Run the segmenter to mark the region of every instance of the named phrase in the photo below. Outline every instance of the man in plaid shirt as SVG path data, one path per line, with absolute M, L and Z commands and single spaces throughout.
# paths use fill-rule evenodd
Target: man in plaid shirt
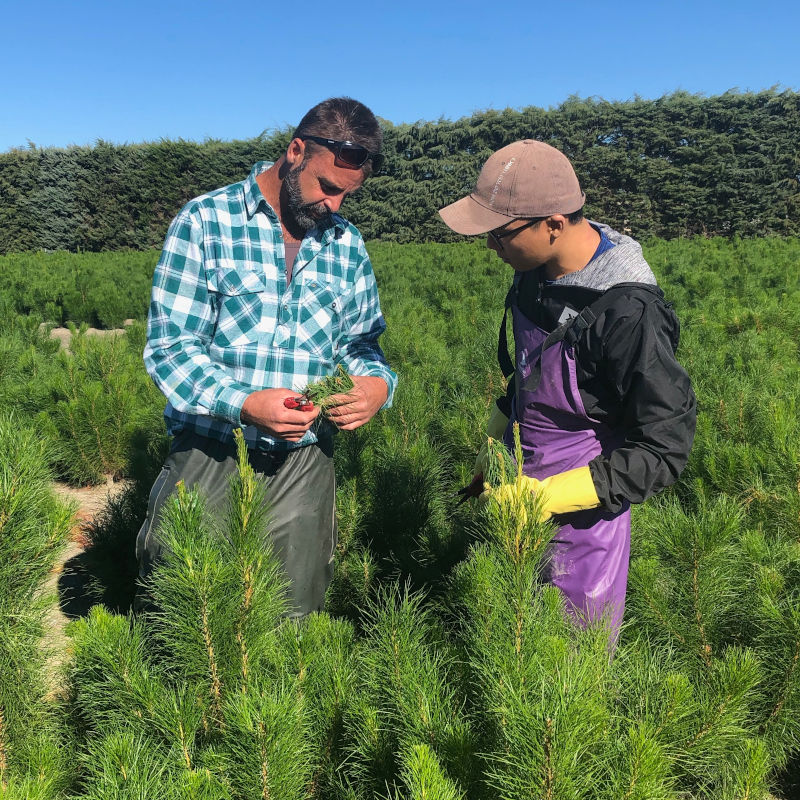
M 162 551 L 156 527 L 161 506 L 179 481 L 202 490 L 212 511 L 223 513 L 230 473 L 236 469 L 233 430 L 242 426 L 253 466 L 266 482 L 270 511 L 266 537 L 289 577 L 293 614 L 300 616 L 321 608 L 332 571 L 336 534 L 332 432 L 358 428 L 391 403 L 397 377 L 387 364 L 377 340 L 385 328 L 371 264 L 358 230 L 336 213 L 345 197 L 359 188 L 367 176 L 380 168 L 382 132 L 371 110 L 349 98 L 331 98 L 312 108 L 301 121 L 284 155 L 276 163 L 258 162 L 245 180 L 191 200 L 171 223 L 154 277 L 144 358 L 147 371 L 168 399 L 164 416 L 173 439 L 170 454 L 152 489 L 146 519 L 136 540 L 141 580 L 146 579 Z M 319 409 L 286 408 L 285 399 L 298 395 L 304 386 L 334 372 L 340 364 L 352 375 L 355 388 L 346 395 L 337 395 L 325 421 L 318 417 Z M 147 606 L 146 590 L 137 597 L 137 606 Z

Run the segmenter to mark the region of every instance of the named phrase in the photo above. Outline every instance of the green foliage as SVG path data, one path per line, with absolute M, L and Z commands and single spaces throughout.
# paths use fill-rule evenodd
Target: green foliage
M 155 607 L 143 620 L 113 615 L 98 606 L 74 628 L 75 656 L 72 672 L 75 715 L 86 734 L 85 768 L 82 777 L 85 797 L 101 797 L 105 791 L 123 797 L 160 790 L 158 796 L 226 798 L 274 797 L 292 799 L 307 796 L 311 786 L 327 786 L 331 781 L 345 699 L 354 680 L 347 658 L 352 647 L 352 627 L 323 617 L 313 617 L 299 625 L 283 617 L 287 607 L 283 578 L 264 540 L 264 485 L 249 465 L 243 438 L 239 435 L 239 470 L 231 481 L 228 512 L 219 530 L 206 513 L 200 495 L 181 486 L 165 507 L 159 528 L 167 553 L 154 572 L 148 587 Z
M 501 441 L 489 438 L 487 442 L 487 466 L 484 478 L 493 488 L 515 480 L 517 468 L 508 449 Z
M 407 788 L 409 800 L 462 800 L 465 796 L 447 776 L 443 771 L 435 754 L 427 744 L 418 744 L 410 747 L 403 759 L 402 779 Z
M 59 342 L 48 337 L 48 328 L 40 328 L 36 316 L 24 317 L 11 313 L 0 332 L 0 396 L 6 408 L 34 421 L 40 432 L 49 441 L 48 460 L 60 477 L 79 485 L 101 483 L 108 479 L 132 475 L 138 452 L 157 451 L 164 436 L 162 417 L 163 398 L 144 371 L 141 359 L 142 323 L 128 326 L 126 335 L 116 333 L 106 336 L 89 336 L 85 324 L 78 328 L 71 324 L 69 349 L 59 350 Z
M 129 463 L 131 443 L 138 431 L 157 429 L 162 397 L 142 371 L 139 352 L 133 352 L 125 336 L 88 337 L 83 329 L 79 330 L 73 327 L 69 353 L 61 352 L 60 380 L 50 388 L 52 407 L 48 414 L 40 413 L 37 419 L 62 443 L 63 453 L 56 466 L 72 482 L 79 484 L 102 482 L 107 476 L 120 477 L 125 474 Z
M 281 581 L 258 536 L 264 499 L 243 458 L 227 514 L 214 523 L 195 493 L 178 493 L 166 522 L 171 555 L 155 578 L 161 611 L 135 621 L 98 608 L 74 626 L 74 661 L 71 670 L 74 778 L 69 797 L 136 796 L 137 787 L 166 798 L 262 797 L 265 764 L 276 796 L 334 798 L 421 797 L 710 800 L 792 794 L 780 771 L 796 769 L 800 748 L 800 430 L 796 406 L 800 390 L 798 239 L 646 241 L 645 253 L 683 323 L 679 357 L 689 370 L 700 402 L 698 433 L 689 466 L 676 487 L 634 509 L 627 620 L 612 655 L 604 627 L 576 629 L 557 590 L 540 586 L 552 526 L 530 523 L 537 515 L 523 494 L 510 503 L 456 506 L 455 490 L 471 479 L 471 466 L 492 402 L 504 389 L 495 361 L 495 335 L 510 274 L 481 243 L 370 246 L 389 330 L 381 343 L 401 378 L 394 405 L 361 430 L 336 436 L 338 558 L 327 611 L 295 623 L 282 617 Z M 38 322 L 11 314 L 0 320 L 0 392 L 32 420 L 38 410 L 52 412 L 50 387 L 66 385 L 67 364 L 77 370 L 73 389 L 115 376 L 147 383 L 140 361 L 143 328 L 128 329 L 126 348 L 82 353 L 94 344 L 85 334 L 72 357 L 58 356 Z M 130 435 L 125 469 L 138 478 L 136 487 L 98 520 L 93 538 L 110 552 L 128 552 L 164 450 L 159 399 Z M 28 744 L 5 794 L 15 797 L 65 797 L 68 773 L 44 726 L 44 744 Z M 57 464 L 70 437 L 38 421 L 36 459 Z M 3 559 L 12 582 L 21 563 L 34 563 L 44 526 L 30 524 L 17 542 L 25 560 Z M 0 665 L 0 686 L 37 685 L 37 659 Z M 515 481 L 516 468 L 503 457 L 503 479 Z M 57 783 L 41 783 L 42 764 Z
M 589 215 L 639 236 L 731 235 L 800 234 L 797 142 L 800 111 L 797 92 L 772 90 L 755 93 L 730 92 L 709 98 L 680 91 L 654 100 L 637 99 L 623 102 L 572 98 L 549 111 L 533 106 L 515 110 L 479 112 L 458 120 L 384 126 L 384 172 L 368 180 L 360 193 L 348 198 L 342 213 L 355 221 L 368 238 L 405 243 L 417 241 L 452 241 L 460 238 L 441 223 L 436 210 L 471 191 L 481 165 L 493 151 L 515 140 L 534 137 L 560 148 L 573 162 L 587 194 Z M 0 253 L 40 250 L 142 250 L 160 246 L 170 220 L 190 198 L 243 179 L 257 160 L 275 160 L 285 151 L 291 132 L 284 130 L 246 141 L 192 143 L 181 140 L 118 146 L 100 141 L 93 147 L 15 150 L 0 155 L 0 195 L 7 199 L 0 211 Z M 108 293 L 110 315 L 128 289 Z
M 321 407 L 324 411 L 328 406 L 328 401 L 330 397 L 339 394 L 346 394 L 354 388 L 354 384 L 351 378 L 342 365 L 339 365 L 337 372 L 305 387 L 302 392 L 303 395 L 316 405 Z
M 147 312 L 152 275 L 158 256 L 157 252 L 127 252 L 97 254 L 88 253 L 72 254 L 65 252 L 35 252 L 10 254 L 0 257 L 3 279 L 0 289 L 0 298 L 8 304 L 8 312 L 31 316 L 55 326 L 63 326 L 69 322 L 103 328 L 119 328 L 126 319 L 142 319 Z
M 17 418 L 4 414 L 0 419 L 0 796 L 54 798 L 68 785 L 67 748 L 59 739 L 65 735 L 56 715 L 59 710 L 56 701 L 47 702 L 46 695 L 52 684 L 44 675 L 47 651 L 42 645 L 45 613 L 53 599 L 40 588 L 67 540 L 73 521 L 73 509 L 57 502 L 51 491 L 51 476 L 45 459 L 46 443 L 29 428 L 22 426 Z
M 455 652 L 448 651 L 430 611 L 423 607 L 421 598 L 397 591 L 381 592 L 369 608 L 359 672 L 361 677 L 359 700 L 348 723 L 348 729 L 353 742 L 349 765 L 367 795 L 378 793 L 385 782 L 397 779 L 398 754 L 423 743 L 433 749 L 455 782 L 467 786 L 475 781 L 474 769 L 476 739 L 463 709 L 463 700 L 459 696 Z

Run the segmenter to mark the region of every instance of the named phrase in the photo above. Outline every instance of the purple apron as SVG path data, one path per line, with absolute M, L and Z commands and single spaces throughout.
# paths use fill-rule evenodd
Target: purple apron
M 549 333 L 534 325 L 513 303 L 512 307 L 516 362 L 516 390 L 511 419 L 505 435 L 505 443 L 513 451 L 512 423 L 518 420 L 524 459 L 523 472 L 529 477 L 541 479 L 588 464 L 598 453 L 609 454 L 620 442 L 620 436 L 606 425 L 587 416 L 578 388 L 573 348 L 560 341 L 542 351 L 542 346 Z M 630 506 L 627 502 L 621 511 L 614 513 L 601 509 L 594 509 L 557 516 L 553 519 L 560 527 L 549 548 L 544 579 L 559 588 L 568 600 L 567 607 L 579 621 L 596 620 L 605 615 L 615 640 L 624 614 L 630 543 Z M 533 368 L 541 360 L 541 378 L 536 388 L 525 386 Z

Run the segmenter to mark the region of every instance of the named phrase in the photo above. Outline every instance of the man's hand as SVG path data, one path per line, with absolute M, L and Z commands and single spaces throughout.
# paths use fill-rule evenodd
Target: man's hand
M 299 441 L 311 426 L 319 413 L 317 405 L 307 411 L 287 408 L 284 404 L 285 398 L 294 396 L 298 393 L 290 389 L 265 389 L 254 392 L 247 397 L 241 411 L 240 417 L 244 424 L 252 424 L 271 436 L 293 442 Z
M 334 395 L 328 398 L 327 417 L 341 430 L 354 430 L 369 421 L 385 403 L 388 396 L 388 387 L 384 379 L 376 376 L 359 376 L 353 375 L 354 388 L 347 393 Z

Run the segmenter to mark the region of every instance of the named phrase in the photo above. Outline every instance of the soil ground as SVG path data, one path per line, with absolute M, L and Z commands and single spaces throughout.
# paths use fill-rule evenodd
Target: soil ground
M 50 338 L 59 339 L 62 349 L 68 349 L 71 339 L 72 334 L 68 327 L 57 327 L 50 330 Z M 89 327 L 86 332 L 86 336 L 101 336 L 116 335 L 125 332 L 125 327 L 133 323 L 134 319 L 128 319 L 123 322 L 123 328 L 111 329 L 100 329 Z
M 86 528 L 107 503 L 109 497 L 120 493 L 127 485 L 126 481 L 109 482 L 98 486 L 77 488 L 58 482 L 54 483 L 54 491 L 62 500 L 70 501 L 77 506 L 76 521 L 69 542 L 51 573 L 45 586 L 46 595 L 52 598 L 52 604 L 45 620 L 45 635 L 43 640 L 46 644 L 50 663 L 51 691 L 57 692 L 61 684 L 60 669 L 68 654 L 69 640 L 64 630 L 70 621 L 86 614 L 95 601 L 89 583 L 89 577 L 84 567 L 83 555 L 87 545 Z

